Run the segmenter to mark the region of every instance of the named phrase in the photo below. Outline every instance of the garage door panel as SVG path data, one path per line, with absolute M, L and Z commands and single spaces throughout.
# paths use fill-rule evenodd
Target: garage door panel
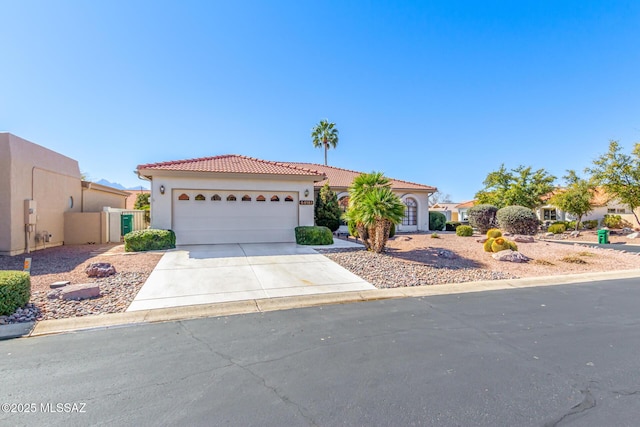
M 176 190 L 173 195 L 173 226 L 178 244 L 244 243 L 256 242 L 295 242 L 294 228 L 299 224 L 297 194 L 293 192 L 236 192 L 205 190 Z M 228 194 L 235 194 L 237 201 L 226 201 Z M 187 194 L 191 200 L 178 200 L 180 194 Z M 206 200 L 194 200 L 197 194 L 202 194 Z M 256 201 L 258 195 L 263 195 L 267 201 Z M 293 202 L 284 202 L 286 196 L 292 196 Z M 244 195 L 251 197 L 251 201 L 241 201 Z M 213 194 L 218 194 L 221 200 L 212 200 Z M 270 201 L 275 194 L 281 201 Z

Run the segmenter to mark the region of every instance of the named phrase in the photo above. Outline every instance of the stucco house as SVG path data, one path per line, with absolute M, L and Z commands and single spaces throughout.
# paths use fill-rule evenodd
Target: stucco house
M 457 211 L 457 217 L 458 217 L 457 221 L 462 222 L 467 222 L 469 221 L 468 216 L 468 209 L 474 206 L 477 202 L 476 200 L 471 200 L 456 205 L 454 209 Z
M 90 221 L 92 225 L 97 223 L 100 228 L 100 212 L 105 206 L 123 207 L 128 194 L 119 190 L 93 183 L 82 181 L 78 161 L 7 132 L 0 132 L 0 255 L 15 255 L 47 247 L 61 245 L 72 235 L 83 232 L 87 224 L 79 219 L 83 212 L 96 212 L 97 217 Z M 75 216 L 79 220 L 69 220 L 69 216 Z
M 250 243 L 255 242 L 295 242 L 294 227 L 314 224 L 314 211 L 315 195 L 327 179 L 344 204 L 347 188 L 360 172 L 307 163 L 275 162 L 238 155 L 222 155 L 220 156 L 138 165 L 137 172 L 140 177 L 151 181 L 151 228 L 174 229 L 178 244 Z M 399 228 L 403 231 L 428 230 L 428 195 L 437 190 L 432 187 L 396 180 L 392 181 L 393 188 L 403 199 L 407 207 L 406 221 Z

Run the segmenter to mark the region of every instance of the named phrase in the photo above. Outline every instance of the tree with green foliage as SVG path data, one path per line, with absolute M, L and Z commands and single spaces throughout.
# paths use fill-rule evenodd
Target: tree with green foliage
M 609 143 L 609 151 L 593 161 L 593 167 L 585 169 L 591 175 L 596 185 L 603 187 L 608 195 L 617 199 L 622 203 L 628 205 L 638 223 L 640 226 L 640 220 L 635 210 L 640 206 L 640 143 L 635 144 L 630 155 L 621 152 L 621 148 L 618 141 L 611 140 Z
M 520 166 L 508 172 L 503 163 L 498 170 L 489 173 L 483 183 L 485 188 L 476 193 L 475 197 L 480 204 L 488 204 L 493 205 L 499 208 L 514 205 L 524 206 L 533 209 L 544 204 L 542 198 L 554 189 L 553 183 L 556 178 L 543 169 L 533 171 L 531 167 Z
M 338 136 L 339 132 L 334 123 L 324 119 L 319 122 L 312 130 L 311 136 L 313 144 L 315 148 L 324 147 L 324 164 L 327 165 L 327 152 L 329 148 L 336 148 L 339 138 Z
M 315 211 L 315 222 L 317 226 L 324 226 L 328 228 L 333 232 L 339 228 L 340 224 L 340 219 L 342 212 L 338 203 L 337 195 L 331 190 L 328 182 L 323 185 L 316 198 Z
M 367 250 L 372 250 L 377 253 L 384 252 L 392 224 L 400 224 L 404 215 L 405 206 L 397 195 L 391 190 L 389 179 L 379 172 L 373 172 L 368 174 L 362 174 L 355 178 L 349 190 L 349 206 L 344 216 L 346 221 L 354 223 L 355 227 Z
M 148 225 L 150 222 L 150 193 L 139 193 L 136 198 L 134 205 L 134 209 L 141 210 L 145 210 L 145 221 Z
M 553 195 L 549 201 L 550 204 L 555 206 L 563 211 L 576 217 L 576 222 L 575 229 L 578 234 L 582 217 L 593 211 L 592 198 L 595 186 L 591 180 L 587 180 L 579 177 L 574 170 L 568 170 L 567 175 L 563 177 L 566 183 L 566 187 L 560 190 Z

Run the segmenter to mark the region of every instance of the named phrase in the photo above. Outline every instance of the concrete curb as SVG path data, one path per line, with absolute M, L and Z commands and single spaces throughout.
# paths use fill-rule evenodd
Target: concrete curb
M 590 273 L 517 279 L 483 281 L 438 285 L 434 285 L 361 291 L 249 300 L 168 308 L 82 317 L 39 321 L 29 335 L 31 337 L 85 330 L 97 329 L 130 325 L 233 315 L 274 311 L 335 304 L 341 304 L 399 298 L 435 296 L 545 286 L 553 286 L 595 281 L 631 278 L 640 278 L 640 269 L 614 272 Z
M 0 325 L 0 341 L 3 340 L 23 337 L 29 335 L 32 331 L 36 322 L 33 321 L 31 322 L 18 323 L 14 324 Z

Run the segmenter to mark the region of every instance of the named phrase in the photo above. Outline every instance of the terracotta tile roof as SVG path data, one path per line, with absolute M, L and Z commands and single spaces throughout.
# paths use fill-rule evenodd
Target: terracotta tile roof
M 459 209 L 462 208 L 469 208 L 474 206 L 477 202 L 476 200 L 472 200 L 470 201 L 464 202 L 455 206 L 455 208 Z
M 613 198 L 613 197 L 606 193 L 603 187 L 596 187 L 592 192 L 591 204 L 595 207 L 603 207 L 607 205 Z M 555 189 L 546 195 L 542 196 L 542 201 L 548 202 L 551 198 L 551 197 L 564 190 L 565 189 L 561 187 Z
M 274 162 L 238 155 L 221 155 L 219 156 L 181 160 L 138 165 L 137 170 L 153 170 L 176 171 L 205 172 L 233 173 L 246 174 L 265 174 L 288 175 L 313 176 L 323 177 L 322 173 L 309 168 L 296 166 L 289 163 Z
M 348 188 L 356 177 L 363 173 L 356 171 L 318 164 L 308 163 L 290 162 L 289 165 L 316 170 L 322 173 L 327 177 L 325 180 L 315 183 L 316 188 L 324 185 L 328 179 L 331 188 Z M 435 187 L 390 178 L 392 188 L 402 190 L 420 190 L 432 192 L 438 191 Z

